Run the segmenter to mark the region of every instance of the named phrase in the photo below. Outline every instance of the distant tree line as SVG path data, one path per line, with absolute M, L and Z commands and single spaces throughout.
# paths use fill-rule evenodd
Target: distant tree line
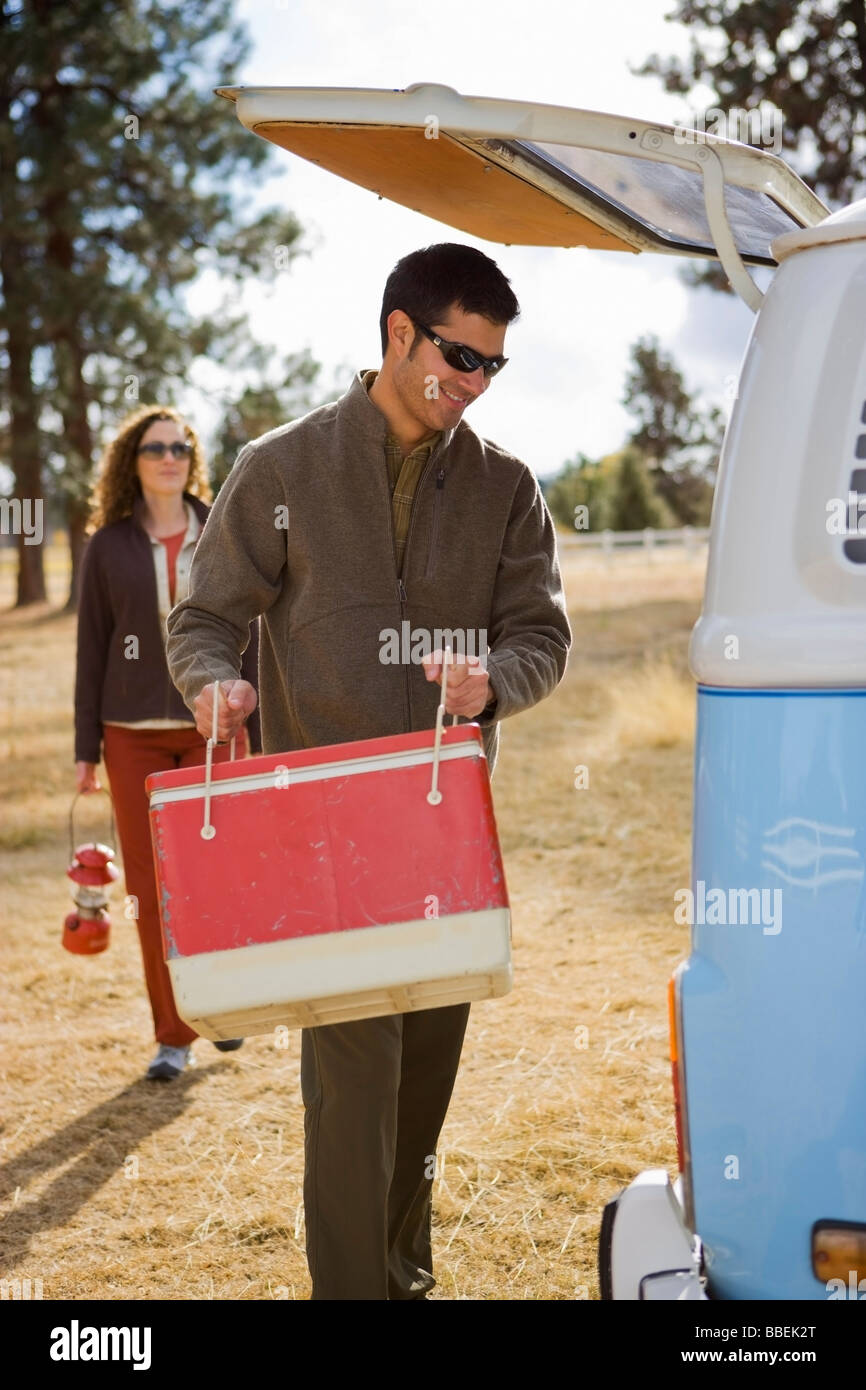
M 716 470 L 724 429 L 724 415 L 716 406 L 701 408 L 687 390 L 672 357 L 662 351 L 655 337 L 644 337 L 633 345 L 623 400 L 635 423 L 623 448 L 596 461 L 581 453 L 565 464 L 560 473 L 542 485 L 553 517 L 563 526 L 587 531 L 645 529 L 708 525 Z

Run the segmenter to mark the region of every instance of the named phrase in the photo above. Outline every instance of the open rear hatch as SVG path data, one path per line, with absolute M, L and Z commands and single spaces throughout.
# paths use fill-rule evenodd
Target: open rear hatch
M 449 87 L 420 83 L 401 91 L 309 88 L 220 88 L 217 93 L 235 102 L 238 117 L 252 132 L 370 191 L 481 239 L 508 244 L 646 251 L 720 259 L 736 289 L 756 308 L 760 297 L 744 264 L 774 266 L 770 244 L 776 236 L 823 221 L 829 210 L 779 157 L 734 141 L 626 117 L 542 104 L 463 96 Z

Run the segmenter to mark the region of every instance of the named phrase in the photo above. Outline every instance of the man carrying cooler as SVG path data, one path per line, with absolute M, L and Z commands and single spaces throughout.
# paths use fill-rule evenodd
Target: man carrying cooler
M 401 629 L 485 634 L 489 654 L 458 654 L 447 676 L 447 712 L 478 721 L 491 774 L 498 751 L 498 723 L 549 696 L 563 677 L 571 640 L 550 516 L 532 471 L 505 450 L 477 436 L 462 417 L 503 366 L 505 330 L 520 312 L 508 281 L 492 260 L 476 249 L 447 242 L 404 256 L 387 279 L 380 320 L 384 363 L 378 371 L 360 371 L 344 396 L 244 447 L 213 507 L 194 559 L 189 597 L 169 614 L 167 655 L 172 676 L 206 737 L 212 732 L 212 682 L 221 681 L 218 738 L 228 740 L 256 707 L 255 690 L 237 676 L 251 620 L 262 615 L 259 687 L 263 750 L 267 754 L 427 729 L 435 726 L 442 653 L 401 664 L 383 658 L 383 633 Z M 464 1004 L 302 1030 L 301 1081 L 305 1112 L 305 1204 L 307 1253 L 315 1299 L 420 1299 L 433 1285 L 431 1246 L 431 1164 L 452 1092 L 470 1006 Z

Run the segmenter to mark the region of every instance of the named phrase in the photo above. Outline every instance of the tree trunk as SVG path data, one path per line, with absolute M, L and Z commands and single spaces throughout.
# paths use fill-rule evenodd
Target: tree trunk
M 41 481 L 40 443 L 37 423 L 38 405 L 31 379 L 32 348 L 28 339 L 27 326 L 11 308 L 6 259 L 0 250 L 7 310 L 7 339 L 10 422 L 10 464 L 15 477 L 15 496 L 24 504 L 29 503 L 31 520 L 41 516 L 44 509 Z M 17 537 L 19 563 L 16 602 L 18 607 L 46 600 L 41 526 L 31 537 L 23 535 L 23 526 Z
M 84 375 L 85 351 L 77 332 L 78 324 L 72 323 L 62 353 L 58 353 L 58 364 L 63 363 L 65 384 L 63 413 L 65 438 L 68 448 L 66 467 L 67 490 L 66 513 L 71 563 L 70 590 L 64 611 L 74 611 L 77 607 L 80 567 L 85 541 L 85 530 L 89 515 L 89 481 L 92 465 L 93 439 L 88 413 L 90 394 Z
M 23 525 L 17 538 L 19 563 L 16 602 L 18 607 L 47 600 L 44 570 L 42 522 L 44 510 L 41 479 L 40 439 L 38 428 L 38 404 L 31 377 L 32 346 L 30 342 L 26 319 L 21 314 L 9 312 L 11 296 L 7 294 L 7 348 L 9 363 L 8 373 L 10 392 L 10 460 L 15 479 L 15 496 L 21 500 L 22 513 L 29 502 L 31 524 L 38 516 L 39 526 L 32 536 L 23 535 Z M 3 269 L 4 290 L 10 283 L 4 262 Z
M 6 335 L 10 463 L 15 479 L 15 495 L 24 511 L 25 502 L 29 504 L 31 522 L 44 511 L 39 428 L 39 399 L 33 385 L 31 372 L 34 344 L 31 322 L 32 309 L 27 256 L 28 230 L 23 219 L 18 192 L 14 137 L 8 124 L 4 124 L 0 137 L 0 274 L 2 278 Z M 16 607 L 46 600 L 41 526 L 28 538 L 20 526 L 17 539 L 19 563 Z M 0 89 L 0 102 L 5 106 L 5 80 Z
M 87 356 L 76 302 L 80 291 L 74 276 L 74 246 L 66 225 L 66 196 L 57 195 L 46 203 L 46 217 L 49 227 L 46 249 L 46 259 L 53 272 L 55 282 L 65 288 L 66 313 L 55 343 L 55 363 L 59 388 L 57 404 L 63 419 L 63 435 L 65 454 L 64 480 L 66 499 L 65 508 L 71 559 L 70 589 L 64 611 L 74 611 L 77 607 L 79 574 L 89 510 L 89 483 L 92 466 L 93 440 L 89 416 L 91 392 L 83 371 Z

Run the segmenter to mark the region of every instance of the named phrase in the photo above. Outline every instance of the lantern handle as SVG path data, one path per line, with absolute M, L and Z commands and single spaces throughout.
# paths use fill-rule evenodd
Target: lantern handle
M 93 793 L 77 792 L 73 798 L 70 808 L 69 819 L 70 860 L 74 860 L 75 854 L 74 811 L 77 802 L 82 795 L 89 795 Z M 98 790 L 105 793 L 109 797 L 110 809 L 110 833 L 112 857 L 116 854 L 116 847 L 114 843 L 116 836 L 116 830 L 113 800 L 107 788 L 101 786 Z

